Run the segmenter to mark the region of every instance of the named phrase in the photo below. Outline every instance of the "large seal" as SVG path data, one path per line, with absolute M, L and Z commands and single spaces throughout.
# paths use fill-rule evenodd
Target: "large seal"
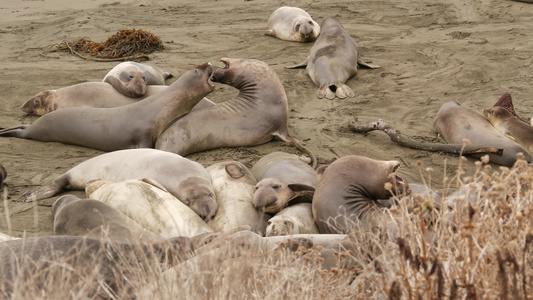
M 298 203 L 284 208 L 273 217 L 269 219 L 266 231 L 266 236 L 275 236 L 301 234 L 320 234 L 313 218 L 311 203 Z
M 47 142 L 50 141 L 83 146 L 106 151 L 110 151 L 131 148 L 152 148 L 158 136 L 175 120 L 188 113 L 201 99 L 214 90 L 214 86 L 209 83 L 209 79 L 212 73 L 212 67 L 210 63 L 206 63 L 188 71 L 175 82 L 162 92 L 132 104 L 113 108 L 67 108 L 55 111 L 43 116 L 30 125 L 22 125 L 6 129 L 0 131 L 0 136 L 10 136 Z
M 290 136 L 288 129 L 288 103 L 284 88 L 275 72 L 265 63 L 257 60 L 222 58 L 225 67 L 215 71 L 212 77 L 212 81 L 227 84 L 240 90 L 235 98 L 212 107 L 192 112 L 181 118 L 175 122 L 158 137 L 155 148 L 176 153 L 184 156 L 196 152 L 223 147 L 255 146 L 268 142 L 275 137 L 292 144 L 311 156 L 314 167 L 316 163 L 316 158 L 313 153 L 303 146 L 301 142 Z
M 179 236 L 191 237 L 213 231 L 197 214 L 153 180 L 144 178 L 145 179 L 133 179 L 115 183 L 108 181 L 97 181 L 89 182 L 86 186 L 86 193 L 87 197 L 101 201 L 120 211 L 142 226 L 164 238 L 169 238 Z
M 24 112 L 33 115 L 40 116 L 58 109 L 70 107 L 85 107 L 106 108 L 122 106 L 134 103 L 165 90 L 169 86 L 159 85 L 148 86 L 145 94 L 137 98 L 128 97 L 120 93 L 112 87 L 109 83 L 99 82 L 87 82 L 52 90 L 45 90 L 38 93 L 29 100 L 22 104 L 21 109 Z
M 316 188 L 313 199 L 312 208 L 314 219 L 321 233 L 348 233 L 360 224 L 364 228 L 369 228 L 386 225 L 384 211 L 387 207 L 376 200 L 388 199 L 393 196 L 385 187 L 386 182 L 392 184 L 392 191 L 396 191 L 395 186 L 401 191 L 407 185 L 395 172 L 400 165 L 399 161 L 380 161 L 361 156 L 349 155 L 338 159 L 326 168 Z
M 253 231 L 264 236 L 268 216 L 256 209 L 252 203 L 252 199 L 257 181 L 253 175 L 247 167 L 241 163 L 236 161 L 226 161 L 213 164 L 205 169 L 210 173 L 219 209 L 215 215 L 208 223 L 215 231 L 225 231 L 243 225 L 249 225 Z
M 533 127 L 517 118 L 507 109 L 503 107 L 491 107 L 489 108 L 484 108 L 483 113 L 494 127 L 501 133 L 511 137 L 520 145 L 530 152 L 533 152 Z
M 276 37 L 283 40 L 302 42 L 311 42 L 316 40 L 320 32 L 320 27 L 318 23 L 314 21 L 308 13 L 301 8 L 284 6 L 275 10 L 268 19 L 268 30 L 265 31 L 265 35 Z
M 331 99 L 337 97 L 342 99 L 348 97 L 354 97 L 356 93 L 344 83 L 351 77 L 356 75 L 358 66 L 370 68 L 379 68 L 379 65 L 369 64 L 363 61 L 356 43 L 338 20 L 333 17 L 328 17 L 322 21 L 320 35 L 311 49 L 307 59 L 303 63 L 287 68 L 294 68 L 305 67 L 309 75 L 313 81 L 319 88 L 317 92 L 317 97 Z
M 145 94 L 147 90 L 147 85 L 165 85 L 165 80 L 173 76 L 169 73 L 164 71 L 157 67 L 145 64 L 138 63 L 130 61 L 120 63 L 107 73 L 102 82 L 106 82 L 110 84 L 120 93 L 129 97 L 139 97 Z
M 252 168 L 252 172 L 258 181 L 252 202 L 255 207 L 264 209 L 265 212 L 272 214 L 277 213 L 287 206 L 290 202 L 294 200 L 311 202 L 314 190 L 318 180 L 316 173 L 309 165 L 301 160 L 299 156 L 292 154 L 281 152 L 273 152 L 259 159 Z
M 52 213 L 54 221 L 53 228 L 55 235 L 62 235 L 83 236 L 123 243 L 130 242 L 149 241 L 154 242 L 162 239 L 154 233 L 145 229 L 126 215 L 114 208 L 100 201 L 92 199 L 81 199 L 73 195 L 65 195 L 58 198 L 52 206 Z
M 33 201 L 50 197 L 64 189 L 79 190 L 84 190 L 88 182 L 95 180 L 105 180 L 118 182 L 130 179 L 150 178 L 158 182 L 173 195 L 182 201 L 201 217 L 209 219 L 216 213 L 217 206 L 210 176 L 202 165 L 173 153 L 154 149 L 129 149 L 102 154 L 79 164 L 50 182 L 39 188 L 25 193 L 20 198 L 25 201 Z
M 493 127 L 486 117 L 472 109 L 462 106 L 457 101 L 449 101 L 442 104 L 434 120 L 434 128 L 437 133 L 441 134 L 448 143 L 455 144 L 462 144 L 464 139 L 469 140 L 472 145 L 489 146 L 503 149 L 503 153 L 501 156 L 489 153 L 490 161 L 500 165 L 511 166 L 516 162 L 518 152 L 523 153 L 526 161 L 533 161 L 533 156 L 525 149 L 515 142 L 505 136 Z M 476 154 L 475 156 L 482 156 Z

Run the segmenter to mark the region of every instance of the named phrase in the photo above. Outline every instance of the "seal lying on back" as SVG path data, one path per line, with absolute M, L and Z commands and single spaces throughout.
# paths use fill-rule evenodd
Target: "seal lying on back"
M 139 97 L 144 95 L 147 90 L 147 85 L 165 85 L 165 80 L 173 76 L 169 73 L 164 71 L 157 67 L 130 61 L 120 63 L 107 73 L 102 81 L 110 84 L 120 93 L 129 97 Z
M 386 182 L 392 184 L 392 191 L 398 190 L 403 192 L 406 182 L 395 174 L 396 169 L 401 165 L 398 161 L 380 161 L 361 156 L 349 155 L 338 159 L 326 168 L 316 188 L 312 203 L 312 212 L 320 233 L 348 233 L 359 224 L 367 228 L 386 226 L 384 211 L 387 207 L 376 200 L 386 200 L 393 196 L 385 187 Z
M 50 197 L 65 189 L 78 190 L 84 190 L 88 182 L 95 180 L 105 180 L 118 182 L 130 179 L 145 178 L 151 178 L 158 182 L 173 195 L 185 203 L 202 218 L 211 217 L 216 213 L 217 207 L 210 175 L 201 164 L 169 152 L 152 149 L 129 149 L 102 154 L 79 164 L 57 178 L 41 187 L 23 194 L 20 198 L 25 201 L 33 201 Z
M 252 199 L 257 181 L 253 175 L 247 167 L 241 163 L 236 161 L 226 161 L 224 162 L 216 163 L 206 168 L 211 176 L 213 187 L 215 191 L 217 202 L 219 208 L 213 219 L 209 220 L 208 223 L 215 231 L 225 231 L 243 225 L 249 225 L 253 231 L 264 236 L 268 216 L 254 207 L 252 203 Z
M 492 107 L 490 108 L 484 108 L 483 113 L 494 127 L 501 133 L 511 137 L 520 145 L 530 152 L 533 151 L 533 127 L 517 118 L 507 109 L 503 107 Z
M 294 68 L 305 67 L 309 75 L 313 81 L 319 88 L 317 92 L 317 97 L 331 99 L 337 97 L 342 99 L 348 97 L 356 96 L 352 89 L 345 84 L 346 81 L 357 73 L 358 65 L 374 69 L 379 67 L 378 65 L 368 64 L 361 59 L 358 47 L 352 38 L 339 21 L 333 17 L 329 17 L 323 20 L 320 26 L 321 32 L 315 43 L 311 49 L 307 59 L 303 63 L 286 68 Z
M 132 104 L 113 108 L 67 108 L 49 113 L 43 116 L 30 125 L 22 125 L 6 129 L 0 131 L 0 136 L 10 136 L 49 142 L 59 142 L 83 146 L 106 151 L 134 148 L 153 147 L 157 137 L 175 120 L 188 113 L 201 99 L 214 90 L 214 86 L 209 83 L 209 79 L 212 73 L 212 67 L 210 63 L 206 63 L 188 71 L 175 82 L 162 92 Z
M 211 80 L 232 86 L 239 89 L 239 93 L 235 98 L 212 107 L 192 112 L 176 121 L 158 137 L 155 148 L 176 153 L 185 156 L 192 153 L 223 147 L 230 147 L 253 146 L 265 143 L 277 137 L 286 142 L 291 143 L 312 158 L 313 166 L 316 166 L 316 156 L 299 141 L 289 135 L 288 128 L 288 103 L 284 88 L 275 72 L 265 63 L 257 60 L 222 58 L 225 67 L 217 70 L 213 73 Z
M 268 19 L 268 30 L 265 31 L 265 35 L 276 37 L 283 40 L 302 42 L 308 42 L 315 41 L 319 35 L 320 31 L 320 27 L 318 23 L 314 21 L 308 13 L 301 8 L 284 6 L 275 10 Z
M 84 236 L 99 239 L 104 239 L 120 243 L 146 241 L 158 241 L 163 240 L 159 236 L 147 230 L 124 214 L 116 209 L 100 201 L 92 199 L 81 199 L 72 195 L 65 195 L 58 198 L 52 206 L 53 223 L 54 235 L 61 235 Z
M 311 202 L 314 190 L 318 180 L 316 173 L 309 165 L 301 160 L 297 155 L 281 152 L 273 152 L 259 159 L 252 168 L 252 172 L 258 181 L 256 184 L 252 202 L 256 208 L 262 208 L 266 213 L 274 214 L 280 211 L 289 204 L 289 202 L 295 200 Z
M 490 146 L 504 149 L 501 156 L 489 153 L 490 161 L 502 165 L 511 166 L 516 162 L 518 152 L 523 153 L 526 161 L 533 161 L 533 156 L 525 149 L 496 130 L 488 120 L 481 114 L 469 108 L 462 106 L 457 101 L 449 101 L 442 104 L 434 120 L 434 128 L 437 133 L 441 134 L 448 143 L 455 144 L 462 144 L 464 139 L 468 139 L 472 145 Z

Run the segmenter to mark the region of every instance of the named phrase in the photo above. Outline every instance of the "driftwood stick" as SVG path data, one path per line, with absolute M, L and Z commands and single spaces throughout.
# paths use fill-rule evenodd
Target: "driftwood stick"
M 84 56 L 77 52 L 70 46 L 68 42 L 64 42 L 70 51 L 72 53 L 83 59 L 88 60 L 102 62 L 126 61 L 133 60 L 133 61 L 140 60 L 148 60 L 150 59 L 148 55 L 144 54 L 138 54 L 130 56 L 115 58 L 96 58 L 88 56 Z
M 359 133 L 364 133 L 376 130 L 380 130 L 386 133 L 392 141 L 402 146 L 414 149 L 435 152 L 443 152 L 456 155 L 479 154 L 489 153 L 502 156 L 503 149 L 494 147 L 474 145 L 450 144 L 428 143 L 419 142 L 406 137 L 399 131 L 395 129 L 381 119 L 376 122 L 373 122 L 366 125 L 357 126 L 353 124 L 348 125 L 348 127 L 352 132 Z

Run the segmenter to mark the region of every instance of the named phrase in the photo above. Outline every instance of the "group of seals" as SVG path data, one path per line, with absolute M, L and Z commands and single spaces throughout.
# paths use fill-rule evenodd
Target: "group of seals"
M 102 81 L 111 84 L 117 91 L 126 96 L 131 97 L 139 97 L 144 95 L 147 91 L 147 85 L 165 85 L 165 80 L 173 76 L 169 73 L 164 71 L 158 67 L 131 61 L 127 61 L 119 64 L 107 73 Z
M 317 92 L 317 97 L 330 99 L 339 98 L 354 97 L 355 95 L 352 89 L 345 84 L 348 79 L 356 74 L 358 66 L 362 66 L 370 68 L 379 68 L 378 65 L 369 64 L 363 61 L 360 55 L 359 50 L 357 45 L 350 35 L 336 18 L 332 17 L 328 17 L 322 21 L 320 26 L 321 32 L 315 43 L 311 49 L 307 58 L 304 62 L 297 65 L 286 67 L 293 68 L 306 67 L 307 72 L 313 81 L 319 88 Z
M 205 63 L 187 72 L 162 92 L 135 103 L 113 108 L 66 108 L 49 113 L 43 116 L 30 125 L 22 125 L 6 129 L 0 131 L 0 136 L 11 136 L 42 141 L 51 141 L 79 145 L 100 150 L 109 151 L 132 148 L 153 147 L 157 138 L 173 121 L 190 112 L 193 107 L 215 88 L 208 82 L 214 70 L 210 63 Z
M 276 37 L 283 40 L 302 42 L 311 42 L 316 40 L 320 33 L 320 27 L 318 23 L 314 21 L 308 13 L 300 8 L 284 6 L 275 10 L 268 19 L 268 28 L 265 32 L 265 35 Z

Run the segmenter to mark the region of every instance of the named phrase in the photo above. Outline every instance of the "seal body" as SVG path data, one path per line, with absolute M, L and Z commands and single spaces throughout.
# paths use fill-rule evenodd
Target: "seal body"
M 11 136 L 48 142 L 61 142 L 67 144 L 79 145 L 105 151 L 109 151 L 132 148 L 153 147 L 157 137 L 175 120 L 189 112 L 201 99 L 214 90 L 214 86 L 210 85 L 208 81 L 212 73 L 211 63 L 207 63 L 187 72 L 175 82 L 162 92 L 132 104 L 113 108 L 66 108 L 49 113 L 43 116 L 30 125 L 22 125 L 6 129 L 0 131 L 0 136 Z
M 400 191 L 406 185 L 404 181 L 394 173 L 401 163 L 394 161 L 380 161 L 361 156 L 350 155 L 338 159 L 326 168 L 318 183 L 313 197 L 312 208 L 314 219 L 321 233 L 347 233 L 361 226 L 365 228 L 382 227 L 387 226 L 384 211 L 388 206 L 376 200 L 386 200 L 394 196 L 384 187 L 386 182 L 392 184 L 394 192 L 396 186 Z
M 502 156 L 489 153 L 490 161 L 501 165 L 512 166 L 516 160 L 519 152 L 523 153 L 527 161 L 532 161 L 533 157 L 528 151 L 496 130 L 488 120 L 481 114 L 469 108 L 461 106 L 457 101 L 449 101 L 442 104 L 434 120 L 434 128 L 437 133 L 441 134 L 448 143 L 455 144 L 463 144 L 464 139 L 469 140 L 472 145 L 479 145 L 490 146 L 504 149 Z M 477 157 L 482 155 L 472 155 Z
M 302 9 L 297 7 L 292 7 L 284 6 L 275 10 L 270 16 L 268 20 L 268 30 L 265 31 L 265 35 L 276 37 L 283 40 L 302 42 L 311 42 L 316 40 L 320 32 L 320 25 L 312 19 L 308 13 Z
M 116 182 L 140 178 L 150 178 L 158 182 L 173 195 L 185 203 L 201 217 L 209 219 L 216 213 L 217 207 L 210 175 L 201 164 L 170 152 L 153 149 L 129 149 L 102 154 L 79 164 L 52 181 L 37 189 L 25 193 L 20 197 L 25 201 L 33 201 L 50 197 L 64 189 L 79 190 L 84 190 L 88 182 L 95 180 L 106 180 Z
M 142 226 L 159 235 L 164 238 L 169 238 L 179 236 L 192 237 L 201 234 L 214 232 L 198 215 L 178 199 L 166 191 L 155 185 L 148 179 L 133 179 L 116 183 L 107 181 L 95 181 L 89 182 L 86 186 L 86 191 L 87 197 L 101 201 L 114 208 L 120 211 Z
M 484 114 L 492 125 L 502 134 L 510 136 L 521 146 L 531 153 L 533 150 L 533 126 L 522 121 L 516 117 L 507 109 L 503 107 L 492 107 L 483 109 Z
M 155 148 L 176 153 L 184 156 L 193 153 L 223 147 L 230 147 L 253 146 L 265 143 L 277 137 L 286 142 L 291 143 L 314 158 L 313 154 L 298 141 L 289 135 L 288 128 L 288 104 L 285 91 L 276 73 L 265 63 L 257 60 L 222 58 L 225 67 L 217 70 L 213 73 L 212 81 L 227 84 L 240 90 L 235 98 L 212 107 L 192 112 L 181 118 L 171 125 L 158 137 Z
M 301 160 L 297 155 L 281 152 L 273 152 L 261 158 L 252 168 L 252 172 L 258 181 L 253 197 L 252 202 L 256 208 L 261 208 L 266 212 L 272 214 L 277 213 L 287 206 L 291 200 L 298 200 L 311 202 L 313 193 L 318 180 L 316 173 L 309 165 Z
M 320 234 L 314 220 L 312 213 L 312 207 L 311 203 L 299 203 L 287 207 L 283 209 L 270 219 L 269 219 L 266 231 L 266 236 L 294 235 L 295 234 Z
M 253 195 L 257 181 L 248 168 L 240 162 L 234 161 L 226 161 L 214 164 L 206 168 L 210 174 L 218 205 L 218 210 L 215 216 L 207 223 L 216 231 L 223 231 L 243 225 L 249 225 L 253 231 L 264 236 L 268 216 L 254 207 L 252 200 Z
M 146 64 L 129 61 L 120 63 L 107 73 L 102 81 L 110 84 L 120 93 L 129 97 L 139 97 L 144 95 L 147 91 L 147 85 L 165 85 L 165 80 L 173 76 L 169 73 L 157 67 Z
M 92 199 L 81 199 L 72 195 L 65 195 L 58 198 L 54 203 L 52 207 L 52 212 L 54 220 L 53 227 L 55 235 L 61 235 L 84 236 L 99 239 L 106 239 L 111 241 L 124 243 L 129 242 L 149 241 L 154 242 L 162 239 L 159 236 L 143 228 L 137 223 L 121 212 L 110 206 L 100 201 Z
M 356 43 L 338 20 L 332 16 L 324 19 L 320 26 L 321 32 L 310 51 L 307 60 L 300 64 L 288 68 L 306 67 L 307 72 L 313 81 L 319 88 L 317 92 L 317 97 L 331 99 L 337 97 L 342 99 L 348 97 L 356 96 L 352 89 L 345 84 L 348 79 L 356 74 L 358 69 L 358 65 L 370 68 L 378 68 L 380 66 L 366 63 L 361 59 L 358 47 Z

